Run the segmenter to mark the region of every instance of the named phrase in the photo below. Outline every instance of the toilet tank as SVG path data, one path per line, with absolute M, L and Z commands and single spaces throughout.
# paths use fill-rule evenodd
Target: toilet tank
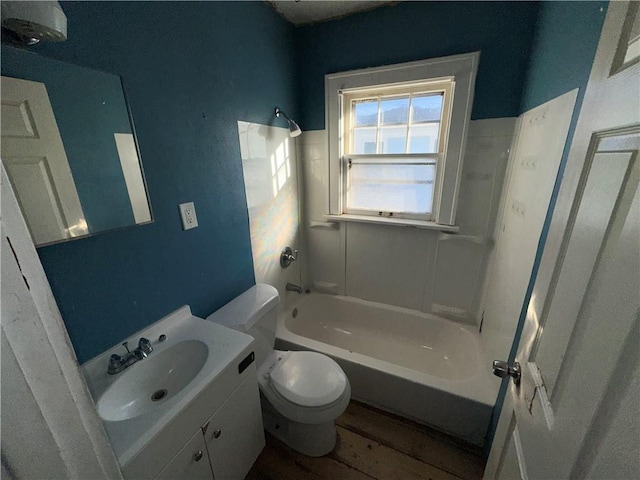
M 247 333 L 252 336 L 256 341 L 255 353 L 256 357 L 256 366 L 260 366 L 274 349 L 277 325 L 277 308 L 279 301 L 278 291 L 272 286 L 267 284 L 257 284 L 252 287 L 207 317 L 207 319 L 219 324 Z

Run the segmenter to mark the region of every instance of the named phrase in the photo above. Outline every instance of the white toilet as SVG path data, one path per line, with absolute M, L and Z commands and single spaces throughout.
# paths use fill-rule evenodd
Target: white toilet
M 344 412 L 350 400 L 351 390 L 347 377 L 338 364 L 330 358 L 320 353 L 274 350 L 277 324 L 277 310 L 279 295 L 275 288 L 266 284 L 257 284 L 206 318 L 219 324 L 248 333 L 256 339 L 255 354 L 265 429 L 297 451 L 310 456 L 321 456 L 333 451 L 336 441 L 335 419 Z

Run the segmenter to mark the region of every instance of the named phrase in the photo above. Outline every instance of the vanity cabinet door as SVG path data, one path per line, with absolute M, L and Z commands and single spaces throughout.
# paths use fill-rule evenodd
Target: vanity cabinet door
M 265 442 L 258 386 L 254 367 L 251 372 L 234 392 L 203 427 L 204 435 L 214 474 L 216 480 L 243 480 L 264 447 Z
M 199 430 L 192 438 L 177 454 L 155 478 L 154 480 L 212 480 L 214 479 L 206 449 L 204 438 L 201 431 Z

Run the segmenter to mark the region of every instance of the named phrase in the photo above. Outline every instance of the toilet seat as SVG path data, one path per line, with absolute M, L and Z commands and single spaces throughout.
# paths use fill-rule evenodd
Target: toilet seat
M 337 363 L 325 355 L 314 352 L 301 352 L 275 351 L 258 370 L 258 379 L 261 392 L 278 412 L 293 421 L 309 424 L 318 424 L 334 420 L 345 410 L 350 400 L 351 390 L 347 377 Z
M 337 363 L 325 355 L 315 352 L 287 352 L 270 372 L 270 381 L 275 390 L 286 399 L 295 404 L 305 407 L 319 407 L 333 403 L 341 397 L 344 392 L 347 381 L 346 376 Z

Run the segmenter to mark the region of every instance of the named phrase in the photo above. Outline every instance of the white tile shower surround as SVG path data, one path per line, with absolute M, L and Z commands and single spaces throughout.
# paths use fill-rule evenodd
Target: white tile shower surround
M 282 300 L 296 293 L 285 292 L 286 282 L 300 284 L 300 261 L 294 262 L 286 269 L 282 269 L 279 263 L 280 252 L 287 246 L 301 250 L 300 245 L 298 183 L 298 164 L 294 138 L 289 137 L 289 129 L 239 121 L 238 126 L 243 172 L 250 224 L 251 241 L 255 279 L 259 283 L 266 283 L 276 287 Z M 282 301 L 279 308 L 284 308 Z
M 565 144 L 574 107 L 577 90 L 573 90 L 525 113 L 521 116 L 516 127 L 515 136 L 501 211 L 498 216 L 496 240 L 496 246 L 492 254 L 490 271 L 487 277 L 488 286 L 484 306 L 484 319 L 482 333 L 484 348 L 489 358 L 506 359 L 511 347 L 531 273 L 539 240 Z M 500 381 L 497 377 L 489 380 L 498 386 Z
M 489 380 L 491 373 L 483 351 L 480 336 L 473 327 L 459 324 L 428 314 L 347 297 L 313 293 L 299 297 L 298 302 L 279 316 L 276 348 L 320 351 L 334 358 L 341 366 L 350 380 L 353 398 L 432 426 L 477 445 L 483 445 L 497 391 L 495 384 Z
M 461 231 L 455 235 L 414 228 L 356 223 L 328 223 L 324 216 L 327 209 L 327 167 L 326 130 L 304 132 L 297 140 L 298 157 L 303 174 L 302 195 L 307 268 L 304 281 L 316 291 L 346 295 L 435 314 L 477 325 L 480 317 L 481 286 L 484 280 L 488 257 L 493 245 L 493 232 L 516 118 L 471 121 L 461 182 L 457 222 Z
M 317 350 L 329 354 L 341 364 L 351 381 L 355 398 L 433 426 L 479 445 L 483 442 L 496 395 L 495 382 L 487 380 L 489 360 L 485 358 L 476 329 L 484 272 L 493 243 L 492 239 L 515 118 L 471 121 L 461 184 L 458 213 L 459 234 L 453 235 L 423 229 L 372 224 L 327 222 L 324 216 L 326 210 L 327 174 L 326 132 L 304 132 L 295 142 L 300 174 L 300 198 L 304 228 L 297 230 L 296 188 L 293 175 L 281 190 L 275 191 L 271 157 L 285 139 L 286 133 L 270 127 L 239 123 L 256 280 L 276 285 L 282 297 L 278 347 Z M 281 246 L 273 240 L 288 232 L 290 242 L 302 238 L 306 240 L 295 269 L 282 270 L 276 263 Z M 365 299 L 361 300 L 313 294 L 302 296 L 283 291 L 286 281 L 297 282 L 302 274 L 305 284 L 315 290 Z M 309 302 L 316 303 L 313 309 L 306 305 L 299 321 L 288 329 L 285 320 L 293 302 Z M 449 322 L 430 313 L 466 321 L 469 326 Z M 429 339 L 429 343 L 415 344 L 416 338 Z

